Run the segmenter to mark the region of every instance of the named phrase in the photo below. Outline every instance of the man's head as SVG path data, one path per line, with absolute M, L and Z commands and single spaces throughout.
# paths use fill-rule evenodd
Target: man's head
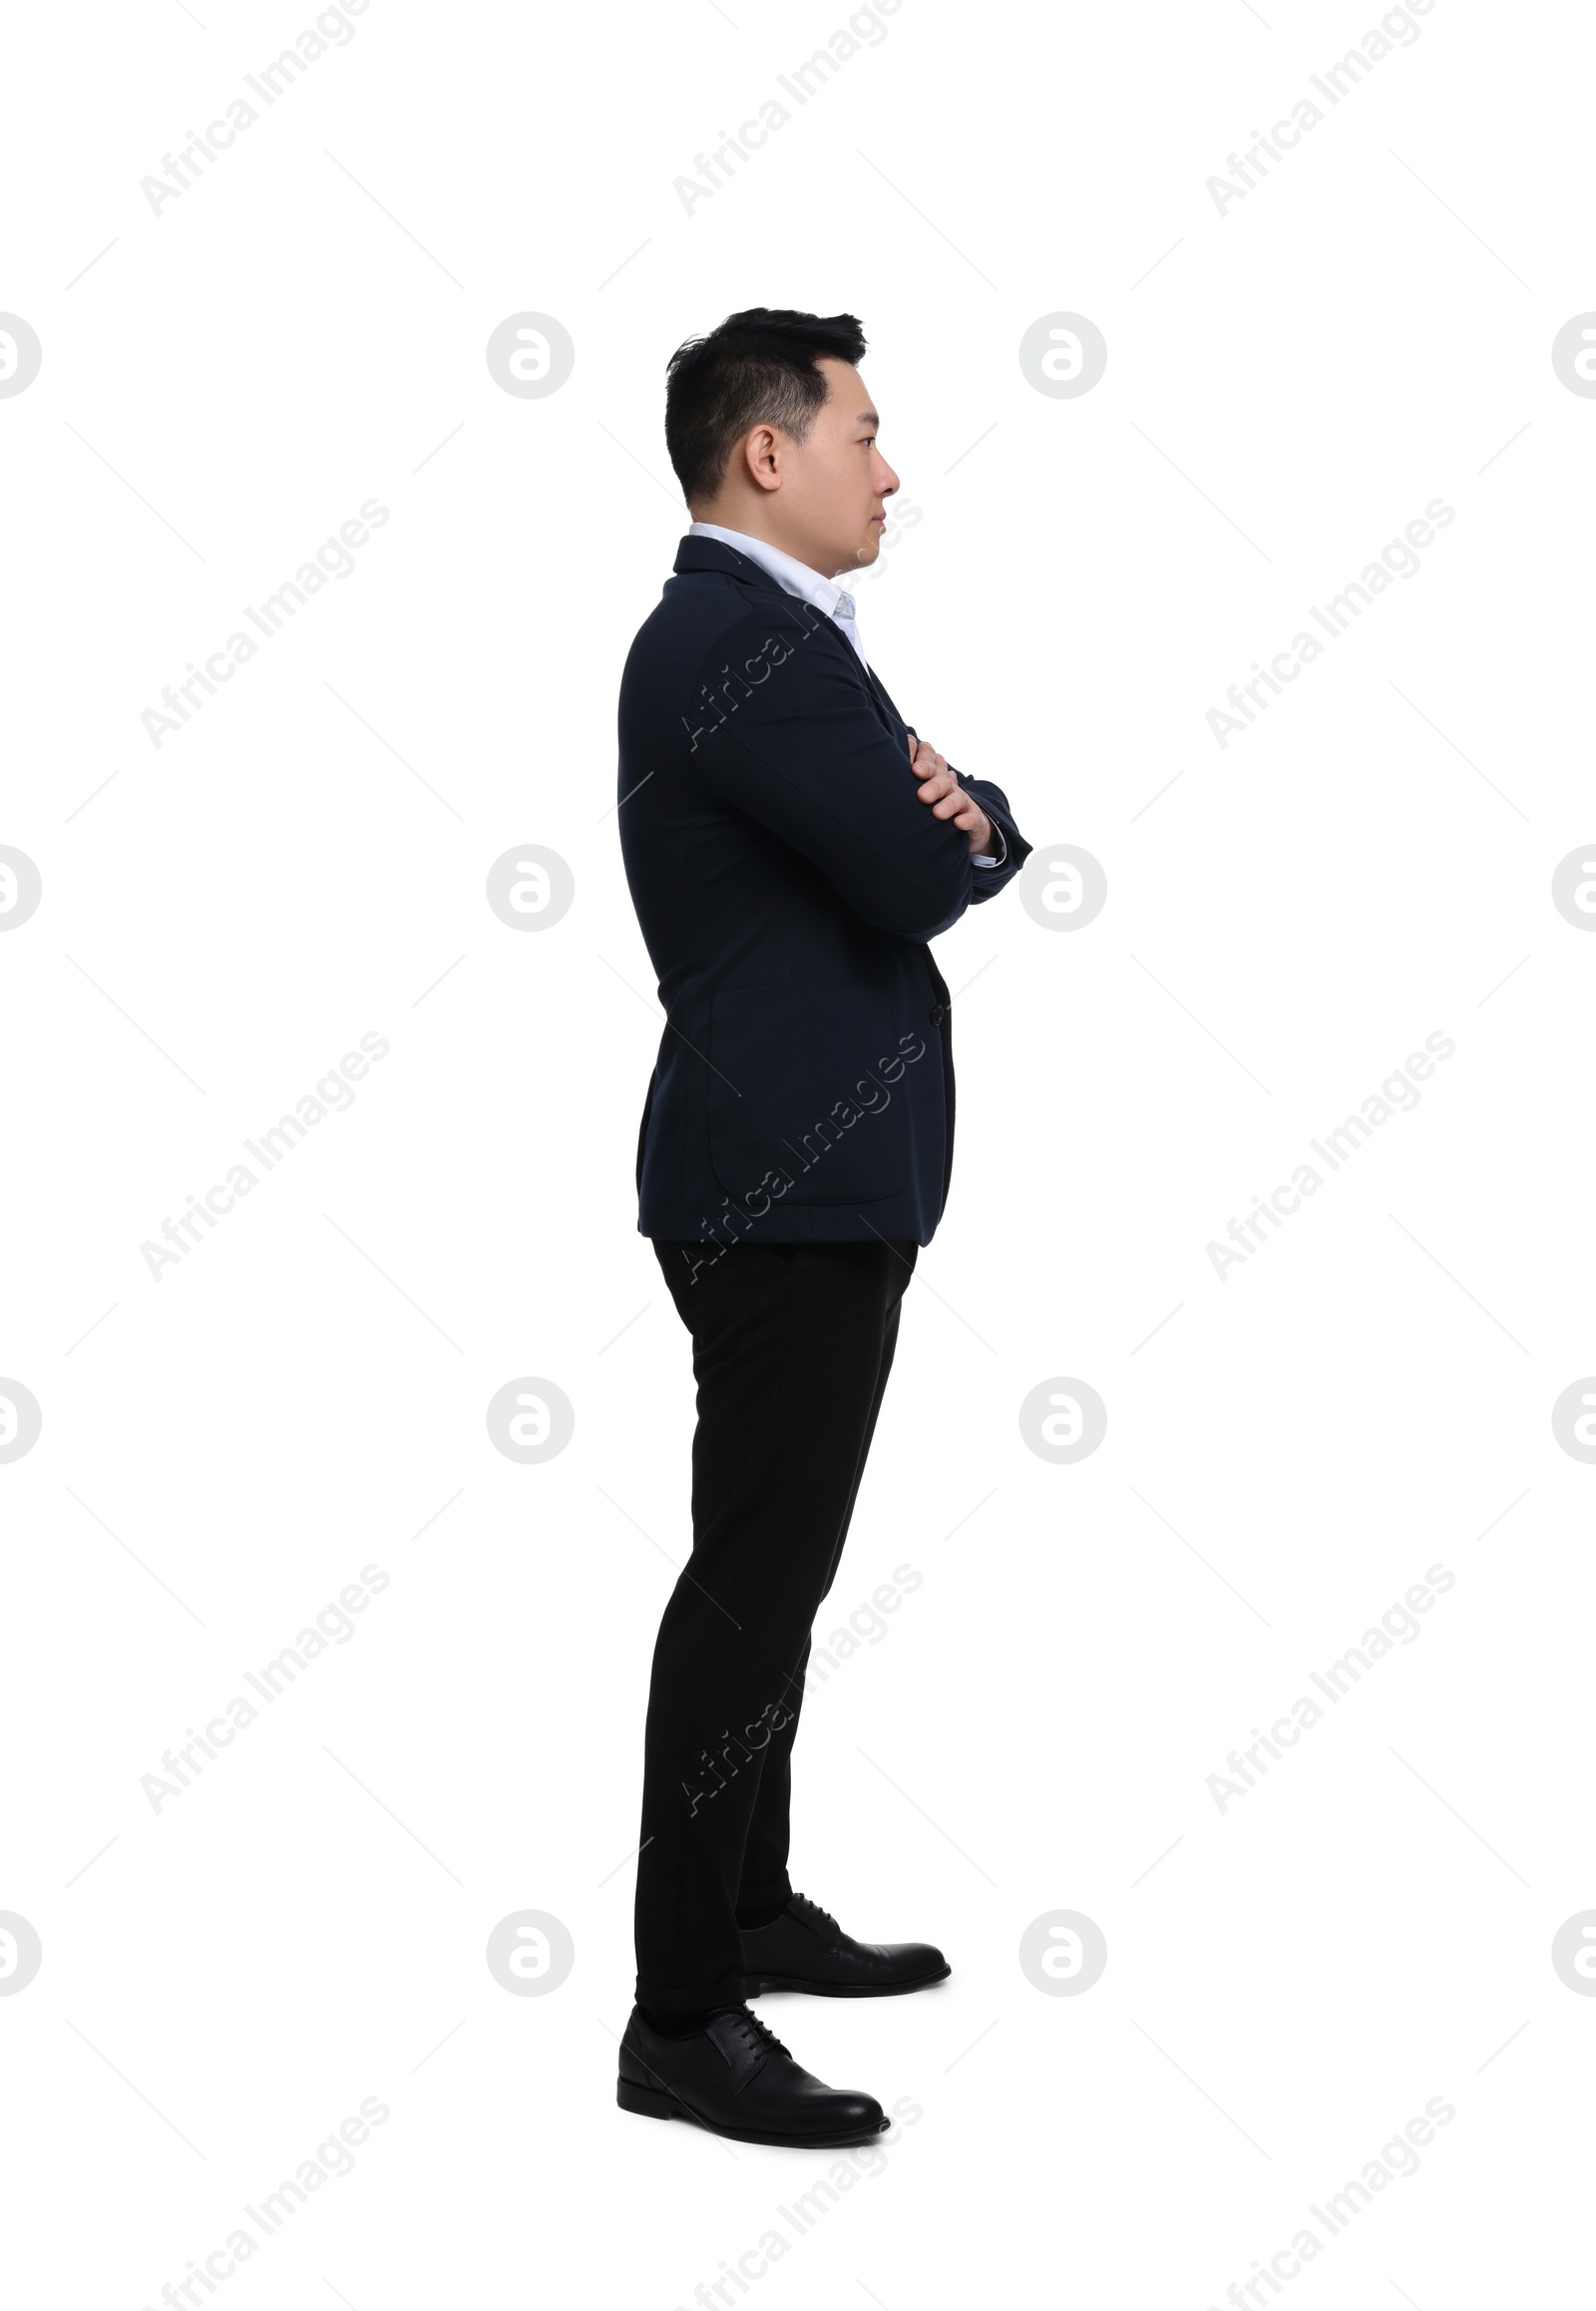
M 830 578 L 876 562 L 885 523 L 885 501 L 900 484 L 876 446 L 877 416 L 856 366 L 867 348 L 861 326 L 851 313 L 824 317 L 794 311 L 754 308 L 731 315 L 712 333 L 679 346 L 667 366 L 666 447 L 693 519 L 752 534 Z

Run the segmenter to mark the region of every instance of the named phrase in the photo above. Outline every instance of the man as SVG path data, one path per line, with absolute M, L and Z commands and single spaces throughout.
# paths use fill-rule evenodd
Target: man
M 667 367 L 665 442 L 692 518 L 659 602 L 633 640 L 619 691 L 619 824 L 625 871 L 667 1018 L 637 1141 L 639 1217 L 692 1342 L 699 1417 L 693 1445 L 693 1551 L 662 1616 L 651 1674 L 635 1913 L 638 2000 L 621 2043 L 617 2101 L 633 2113 L 686 2117 L 735 2138 L 804 2145 L 860 2142 L 889 2123 L 873 2097 L 826 2087 L 797 2064 L 744 2002 L 770 1988 L 856 1998 L 916 1991 L 952 1971 L 931 1945 L 862 1945 L 792 1887 L 787 1868 L 790 1763 L 814 1616 L 833 1580 L 893 1357 L 902 1294 L 946 1204 L 955 1132 L 950 996 L 927 943 L 1009 882 L 1029 853 L 998 787 L 960 778 L 902 717 L 866 658 L 850 595 L 832 580 L 875 562 L 897 477 L 877 448 L 878 418 L 857 368 L 866 343 L 856 318 L 753 308 L 679 348 Z

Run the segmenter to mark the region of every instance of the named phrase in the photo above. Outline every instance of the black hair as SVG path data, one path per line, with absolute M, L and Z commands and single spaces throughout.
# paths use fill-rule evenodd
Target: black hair
M 713 497 L 720 488 L 732 450 L 754 424 L 768 421 L 801 443 L 808 436 L 815 414 L 827 400 L 828 382 L 816 363 L 822 354 L 857 365 L 867 348 L 860 320 L 847 312 L 827 317 L 786 309 L 752 308 L 728 316 L 712 333 L 680 344 L 667 365 L 665 432 L 667 452 L 687 503 Z

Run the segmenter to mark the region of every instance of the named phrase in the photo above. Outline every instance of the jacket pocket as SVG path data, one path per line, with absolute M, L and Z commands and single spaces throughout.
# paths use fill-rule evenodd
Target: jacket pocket
M 910 1152 L 907 1057 L 926 1045 L 890 997 L 877 989 L 786 987 L 724 989 L 714 996 L 711 1013 L 707 1115 L 710 1157 L 717 1179 L 730 1196 L 756 1214 L 775 1204 L 814 1206 L 879 1201 L 897 1194 L 904 1187 Z

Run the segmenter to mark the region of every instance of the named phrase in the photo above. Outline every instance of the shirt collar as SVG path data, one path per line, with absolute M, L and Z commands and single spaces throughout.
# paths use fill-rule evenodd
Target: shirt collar
M 689 525 L 688 535 L 712 538 L 743 554 L 766 571 L 784 589 L 809 601 L 827 615 L 832 617 L 845 590 L 815 570 L 759 539 L 724 527 L 695 521 Z

